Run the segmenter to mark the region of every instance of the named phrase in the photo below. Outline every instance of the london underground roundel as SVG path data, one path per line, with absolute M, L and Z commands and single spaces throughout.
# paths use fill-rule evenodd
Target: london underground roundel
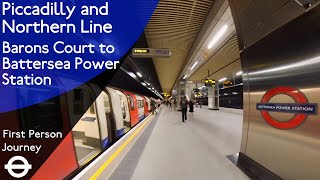
M 310 103 L 304 94 L 300 91 L 292 87 L 282 86 L 271 89 L 265 93 L 261 100 L 257 105 L 257 110 L 260 110 L 262 116 L 269 125 L 275 128 L 282 129 L 290 129 L 295 128 L 304 123 L 308 116 L 317 114 L 317 110 L 318 104 L 314 103 Z M 287 121 L 280 121 L 270 115 L 269 111 L 278 112 L 291 113 L 296 115 Z M 294 103 L 270 103 L 270 99 L 281 94 L 287 95 L 294 100 Z

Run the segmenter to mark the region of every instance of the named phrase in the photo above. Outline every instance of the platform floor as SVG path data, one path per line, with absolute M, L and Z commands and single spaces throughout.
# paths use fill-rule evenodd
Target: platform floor
M 215 111 L 209 110 L 204 105 L 202 109 L 196 108 L 193 116 L 188 113 L 188 120 L 182 124 L 181 112 L 175 111 L 165 106 L 150 124 L 110 177 L 110 180 L 171 180 L 210 180 L 214 179 L 221 180 L 240 180 L 249 178 L 240 171 L 226 156 L 232 154 L 239 152 L 241 139 L 242 125 L 242 114 L 238 114 L 221 111 Z

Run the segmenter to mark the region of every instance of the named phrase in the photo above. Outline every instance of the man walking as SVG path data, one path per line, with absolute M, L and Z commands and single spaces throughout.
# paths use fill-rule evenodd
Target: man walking
M 181 98 L 180 107 L 181 105 L 182 115 L 182 121 L 183 123 L 186 119 L 187 121 L 187 110 L 188 102 L 186 98 L 182 95 Z
M 154 98 L 151 98 L 151 110 L 153 115 L 155 111 L 156 115 L 157 114 L 156 107 L 156 103 Z

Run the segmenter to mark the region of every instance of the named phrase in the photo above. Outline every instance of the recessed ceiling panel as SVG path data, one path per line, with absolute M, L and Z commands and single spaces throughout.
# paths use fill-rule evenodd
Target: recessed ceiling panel
M 208 77 L 208 69 L 209 71 L 209 77 L 212 78 L 216 79 L 223 78 L 223 77 L 231 75 L 241 70 L 240 52 L 239 51 L 237 37 L 238 36 L 234 35 L 227 41 L 225 45 L 220 48 L 216 53 L 212 55 L 206 63 L 201 66 L 201 68 L 196 71 L 189 80 L 196 81 L 201 81 L 206 78 Z
M 207 29 L 211 31 L 199 50 L 196 54 L 194 58 L 189 60 L 190 61 L 189 65 L 185 68 L 184 73 L 181 75 L 190 75 L 192 76 L 198 69 L 200 67 L 221 48 L 235 33 L 235 28 L 232 17 L 230 8 L 226 7 L 218 21 L 212 29 Z M 195 63 L 199 64 L 196 68 L 192 68 Z M 224 49 L 228 50 L 228 47 Z

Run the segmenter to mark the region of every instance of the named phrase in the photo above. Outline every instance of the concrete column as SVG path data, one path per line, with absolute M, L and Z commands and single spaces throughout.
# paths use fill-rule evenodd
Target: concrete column
M 190 84 L 190 82 L 186 84 L 186 94 L 191 100 L 192 94 L 193 93 L 191 93 L 193 89 L 197 88 L 196 87 L 196 84 L 192 82 Z
M 208 87 L 208 109 L 213 110 L 219 110 L 219 87 L 218 82 L 216 85 L 212 87 Z

